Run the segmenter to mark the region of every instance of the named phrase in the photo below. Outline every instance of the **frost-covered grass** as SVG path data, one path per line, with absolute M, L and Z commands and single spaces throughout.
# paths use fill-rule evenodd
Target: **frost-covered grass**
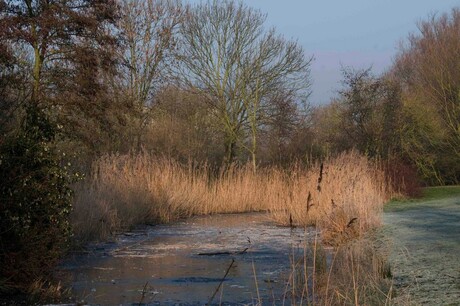
M 391 202 L 385 209 L 384 220 L 394 244 L 391 263 L 397 295 L 395 303 L 405 305 L 417 305 L 421 304 L 438 305 L 456 305 L 460 299 L 460 291 L 458 285 L 460 266 L 458 259 L 460 252 L 460 186 L 434 187 L 425 189 L 423 198 L 410 201 Z

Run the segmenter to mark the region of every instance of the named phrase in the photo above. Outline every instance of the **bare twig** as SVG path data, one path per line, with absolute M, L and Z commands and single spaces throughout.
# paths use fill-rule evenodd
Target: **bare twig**
M 139 306 L 143 304 L 142 303 L 145 297 L 146 291 L 146 289 L 148 285 L 148 281 L 147 281 L 144 286 L 142 292 L 142 294 L 140 302 L 139 301 Z
M 224 255 L 238 255 L 245 254 L 249 248 L 245 248 L 244 250 L 240 251 L 235 251 L 233 252 L 229 251 L 211 252 L 205 252 L 199 253 L 196 255 L 203 256 L 207 256 Z
M 232 259 L 232 261 L 229 266 L 224 276 L 220 282 L 218 286 L 206 305 L 210 305 L 212 302 L 215 296 L 218 292 L 220 288 L 225 280 L 230 270 L 235 262 L 235 259 Z

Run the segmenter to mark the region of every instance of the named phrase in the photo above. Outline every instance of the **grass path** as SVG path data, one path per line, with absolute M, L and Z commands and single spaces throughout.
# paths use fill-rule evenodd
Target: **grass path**
M 455 187 L 439 187 L 426 189 L 423 198 L 419 200 L 394 202 L 388 203 L 385 209 L 384 222 L 386 227 L 393 239 L 394 247 L 390 258 L 392 265 L 392 270 L 398 294 L 396 300 L 397 304 L 410 305 L 460 305 L 460 186 Z

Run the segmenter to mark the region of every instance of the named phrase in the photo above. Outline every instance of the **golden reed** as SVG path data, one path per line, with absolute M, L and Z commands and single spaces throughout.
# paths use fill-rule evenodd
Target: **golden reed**
M 379 167 L 366 158 L 353 151 L 323 161 L 309 167 L 297 165 L 286 170 L 274 167 L 262 168 L 255 172 L 251 166 L 232 166 L 228 169 L 217 174 L 213 173 L 208 165 L 198 165 L 191 163 L 184 165 L 170 159 L 157 157 L 146 153 L 119 155 L 107 155 L 100 158 L 93 164 L 92 174 L 82 183 L 75 187 L 76 191 L 73 216 L 74 229 L 78 238 L 84 241 L 104 238 L 112 233 L 145 223 L 164 223 L 191 216 L 221 213 L 237 213 L 259 211 L 270 212 L 275 221 L 283 225 L 301 226 L 316 225 L 322 230 L 323 241 L 330 241 L 331 245 L 350 236 L 356 237 L 380 223 L 380 214 L 384 202 L 388 199 L 389 191 L 382 172 Z

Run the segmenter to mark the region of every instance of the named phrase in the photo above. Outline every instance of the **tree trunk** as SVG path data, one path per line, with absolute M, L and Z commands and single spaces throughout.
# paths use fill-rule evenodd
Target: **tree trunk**
M 257 144 L 257 130 L 255 126 L 255 124 L 252 129 L 252 146 L 251 153 L 252 161 L 252 165 L 254 173 L 256 172 L 257 168 L 256 156 Z
M 42 62 L 40 54 L 38 45 L 34 45 L 34 58 L 33 79 L 33 83 L 32 94 L 31 98 L 33 104 L 37 105 L 39 100 L 39 92 L 40 84 L 41 70 Z
M 231 165 L 234 160 L 236 155 L 235 151 L 236 147 L 236 141 L 233 139 L 228 139 L 225 144 L 225 153 L 223 162 L 223 166 L 226 168 L 227 168 Z

